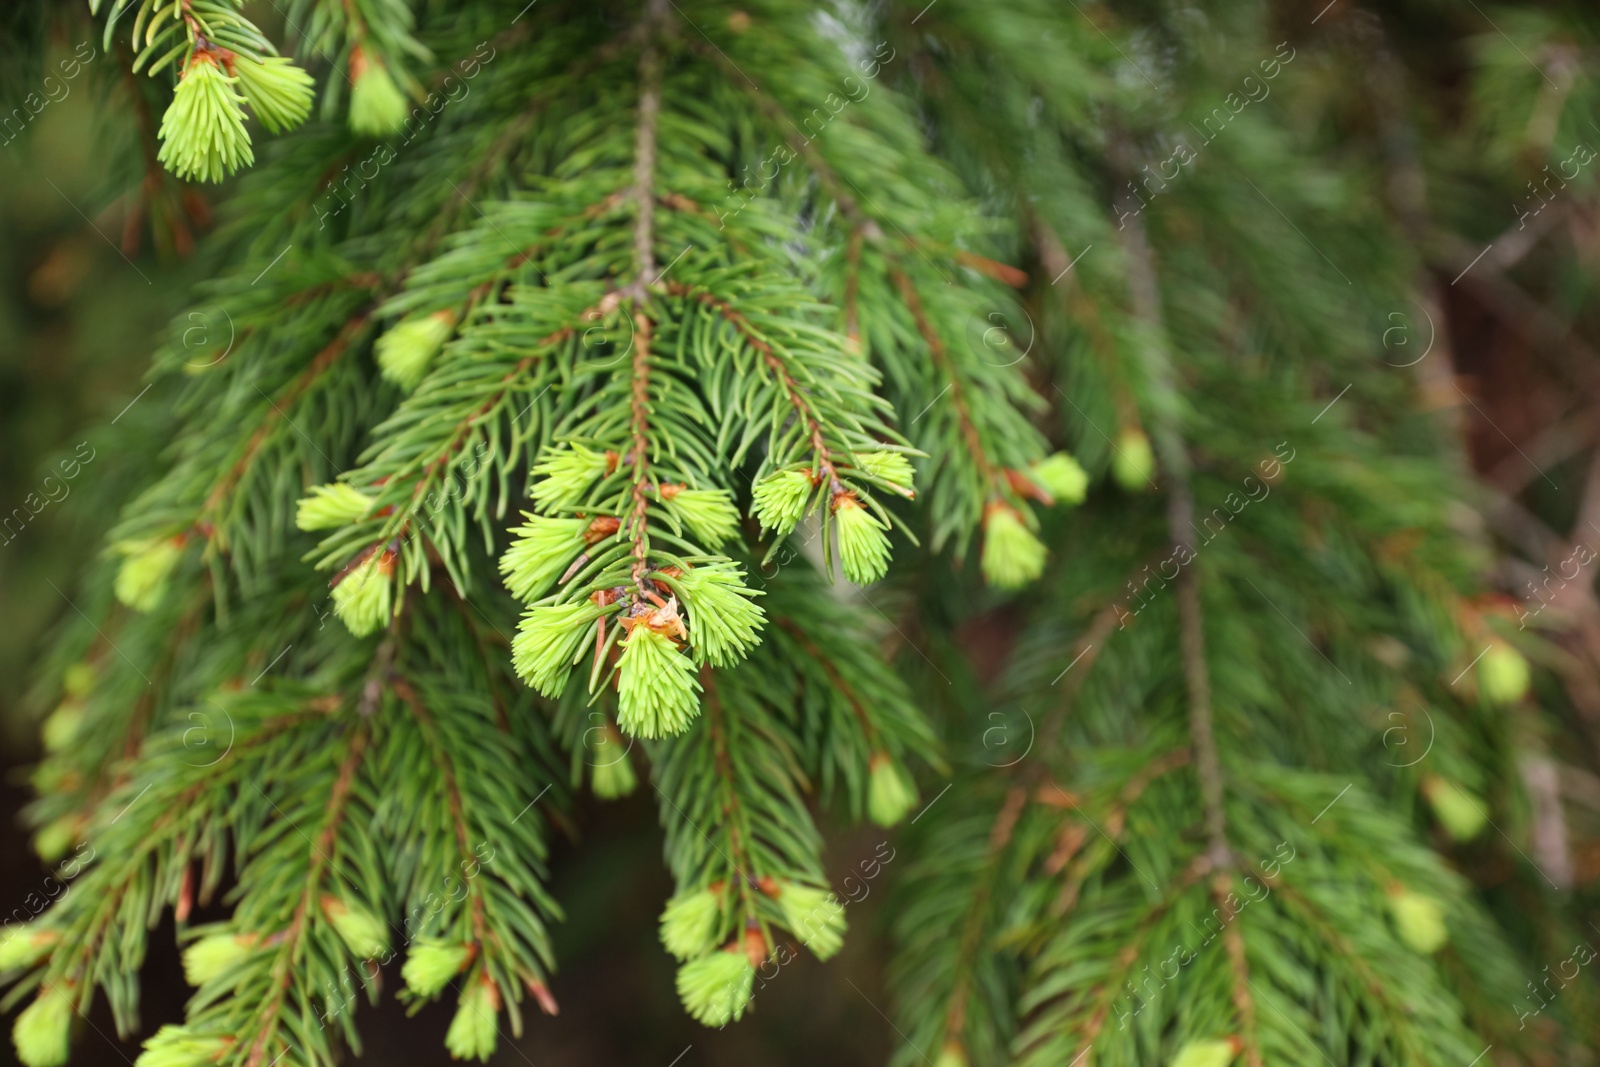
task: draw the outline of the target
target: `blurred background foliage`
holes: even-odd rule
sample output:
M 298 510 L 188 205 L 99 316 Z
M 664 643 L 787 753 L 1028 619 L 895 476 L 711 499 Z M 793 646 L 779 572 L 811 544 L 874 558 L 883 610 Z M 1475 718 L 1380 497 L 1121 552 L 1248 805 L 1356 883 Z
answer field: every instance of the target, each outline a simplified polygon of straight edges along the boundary
M 1382 4 L 1265 3 L 1257 13 L 1298 50 L 1294 76 L 1274 85 L 1314 181 L 1318 157 L 1365 176 L 1350 218 L 1387 213 L 1404 228 L 1426 268 L 1417 290 L 1436 294 L 1438 316 L 1403 301 L 1372 342 L 1372 359 L 1418 369 L 1423 403 L 1441 413 L 1478 480 L 1459 527 L 1492 549 L 1486 583 L 1548 638 L 1541 689 L 1556 764 L 1534 769 L 1532 847 L 1542 867 L 1567 872 L 1578 900 L 1593 900 L 1600 874 L 1600 621 L 1591 565 L 1574 580 L 1549 582 L 1579 544 L 1600 547 L 1600 326 L 1594 299 L 1600 247 L 1600 161 L 1578 163 L 1575 178 L 1550 182 L 1552 172 L 1600 148 L 1600 15 L 1590 5 L 1399 0 Z M 38 876 L 16 813 L 27 800 L 19 771 L 36 759 L 40 707 L 29 699 L 30 669 L 54 624 L 75 610 L 66 597 L 122 502 L 150 477 L 137 458 L 160 448 L 165 431 L 141 405 L 149 354 L 211 262 L 201 239 L 228 187 L 184 187 L 152 161 L 152 96 L 121 57 L 107 58 L 82 3 L 59 3 L 43 14 L 27 3 L 0 12 L 0 105 L 8 113 L 87 41 L 95 56 L 25 127 L 0 133 L 0 514 L 16 517 L 0 535 L 0 732 L 5 767 L 0 901 L 21 900 Z M 555 896 L 569 904 L 569 920 L 555 930 L 563 971 L 562 1015 L 499 1054 L 498 1063 L 657 1062 L 693 1044 L 692 1062 L 880 1063 L 894 1043 L 889 1024 L 845 982 L 815 982 L 810 958 L 781 975 L 750 1022 L 719 1034 L 700 1030 L 678 1010 L 667 957 L 635 951 L 655 938 L 655 913 L 670 884 L 652 859 L 659 848 L 655 812 L 644 795 L 578 812 L 588 847 L 557 852 Z M 387 999 L 366 1028 L 369 1062 L 442 1062 L 447 1008 L 424 1012 L 425 1026 L 400 1036 L 397 1005 Z M 177 1018 L 187 993 L 168 936 L 147 973 L 146 1025 Z M 837 966 L 858 984 L 880 986 L 881 945 L 854 936 Z M 1006 653 L 1006 635 L 985 629 L 964 644 L 976 675 L 985 678 Z M 1075 4 L 1112 34 L 1163 3 Z M 871 854 L 877 836 L 863 830 L 830 833 L 834 861 Z M 109 1039 L 84 1043 L 74 1063 L 121 1063 L 136 1052 Z M 184 324 L 221 339 L 229 327 L 219 310 L 196 308 Z M 872 894 L 851 926 L 871 932 L 882 894 Z M 283 27 L 268 3 L 251 14 L 274 33 Z M 1235 69 L 1221 53 L 1214 57 L 1219 92 Z M 1496 871 L 1472 870 L 1473 880 L 1492 890 Z M 73 478 L 59 475 L 70 456 L 81 462 Z

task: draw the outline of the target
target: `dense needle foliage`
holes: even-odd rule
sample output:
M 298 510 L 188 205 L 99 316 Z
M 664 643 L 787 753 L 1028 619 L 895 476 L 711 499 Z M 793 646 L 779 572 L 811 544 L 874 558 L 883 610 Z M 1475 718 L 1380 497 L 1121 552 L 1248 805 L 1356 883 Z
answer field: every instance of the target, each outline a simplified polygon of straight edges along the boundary
M 178 319 L 151 372 L 168 439 L 79 587 L 44 672 L 46 756 L 33 773 L 38 850 L 70 893 L 0 938 L 19 1055 L 31 1067 L 64 1063 L 76 1015 L 104 996 L 122 1032 L 134 1032 L 148 929 L 174 913 L 194 994 L 185 1021 L 148 1035 L 139 1067 L 325 1065 L 361 1045 L 358 1005 L 395 961 L 406 1002 L 457 1001 L 449 1053 L 483 1060 L 560 993 L 546 839 L 578 795 L 654 794 L 674 889 L 660 922 L 686 1012 L 709 1027 L 733 1024 L 759 1004 L 756 977 L 803 950 L 825 960 L 856 930 L 822 858 L 821 814 L 899 826 L 890 968 L 899 1064 L 1540 1064 L 1593 1045 L 1594 998 L 1563 972 L 1587 941 L 1523 768 L 1546 765 L 1562 726 L 1534 706 L 1530 661 L 1550 658 L 1487 583 L 1495 546 L 1462 508 L 1471 486 L 1447 404 L 1449 352 L 1417 357 L 1444 308 L 1423 176 L 1470 187 L 1473 161 L 1592 188 L 1583 152 L 1600 91 L 1550 56 L 1594 53 L 1579 17 L 1525 13 L 1513 27 L 1539 59 L 1488 31 L 1464 53 L 1472 127 L 1452 141 L 1415 126 L 1394 28 L 1360 9 L 1291 13 L 1272 4 L 877 3 L 291 0 L 263 31 L 236 0 L 95 0 L 96 41 L 144 111 L 151 183 L 230 181 L 199 301 L 228 313 L 227 343 Z M 1475 242 L 1532 217 L 1531 209 L 1466 231 Z M 221 901 L 229 918 L 194 925 L 192 909 Z

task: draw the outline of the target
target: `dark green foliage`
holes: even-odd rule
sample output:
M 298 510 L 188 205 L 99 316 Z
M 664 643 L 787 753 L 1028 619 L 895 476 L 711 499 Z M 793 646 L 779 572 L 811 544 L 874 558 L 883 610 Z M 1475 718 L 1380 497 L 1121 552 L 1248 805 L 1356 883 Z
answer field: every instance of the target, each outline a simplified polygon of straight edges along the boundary
M 1459 517 L 1468 486 L 1426 375 L 1384 358 L 1393 309 L 1439 305 L 1404 214 L 1377 194 L 1407 163 L 1333 126 L 1391 103 L 1339 75 L 1386 30 L 1361 12 L 1320 22 L 1268 5 L 891 4 L 820 11 L 805 5 L 299 2 L 288 10 L 298 59 L 320 74 L 323 119 L 265 144 L 228 196 L 202 301 L 228 311 L 229 342 L 196 344 L 181 318 L 155 361 L 155 392 L 174 429 L 82 587 L 47 674 L 67 681 L 32 813 L 48 860 L 86 843 L 96 857 L 29 931 L 53 950 L 18 966 L 12 1001 L 60 987 L 82 1008 L 103 992 L 131 1034 L 147 929 L 219 894 L 232 916 L 183 939 L 239 938 L 235 961 L 199 984 L 184 1027 L 154 1042 L 143 1065 L 328 1063 L 359 1040 L 354 1007 L 385 959 L 439 952 L 447 982 L 406 975 L 408 1001 L 459 997 L 450 1052 L 487 1058 L 505 1016 L 520 1035 L 525 996 L 547 1008 L 554 977 L 545 831 L 585 786 L 604 799 L 651 786 L 676 892 L 664 926 L 689 1011 L 705 1022 L 739 1016 L 750 996 L 743 969 L 812 939 L 783 901 L 828 897 L 820 814 L 911 823 L 891 921 L 898 1064 L 1184 1064 L 1222 1041 L 1243 1064 L 1470 1064 L 1488 1047 L 1533 1064 L 1543 1041 L 1588 1042 L 1577 990 L 1536 1036 L 1519 1026 L 1520 975 L 1581 933 L 1533 857 L 1517 758 L 1544 751 L 1538 709 L 1473 668 L 1539 653 L 1480 592 L 1490 552 Z M 1544 93 L 1491 41 L 1473 67 L 1480 138 L 1501 154 Z M 1072 451 L 1093 479 L 1088 501 L 1069 511 L 1030 473 L 1055 445 Z M 417 107 L 384 138 L 352 135 L 335 116 L 370 131 L 385 102 L 358 84 L 380 68 Z M 1594 111 L 1587 87 L 1550 119 L 1564 138 Z M 975 634 L 1005 662 L 982 679 Z M 900 783 L 912 767 L 926 788 L 910 810 Z M 1507 899 L 1468 878 L 1490 863 Z M 1506 899 L 1536 901 L 1531 935 Z

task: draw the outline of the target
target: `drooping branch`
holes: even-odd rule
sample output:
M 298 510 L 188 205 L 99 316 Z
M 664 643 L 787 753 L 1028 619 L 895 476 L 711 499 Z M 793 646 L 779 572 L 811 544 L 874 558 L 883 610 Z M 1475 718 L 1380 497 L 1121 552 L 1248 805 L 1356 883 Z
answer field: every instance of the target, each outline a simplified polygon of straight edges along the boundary
M 1084 1053 L 1091 1050 L 1111 1016 L 1114 1005 L 1135 972 L 1136 966 L 1161 920 L 1202 875 L 1203 864 L 1195 863 L 1190 865 L 1158 903 L 1143 916 L 1131 940 L 1125 943 L 1114 959 L 1112 968 L 1098 988 L 1090 1013 L 1077 1030 L 1075 1057 L 1084 1058 Z
M 332 340 L 318 352 L 309 365 L 275 398 L 268 398 L 269 409 L 247 441 L 239 457 L 210 491 L 200 512 L 202 520 L 213 513 L 249 470 L 260 450 L 279 421 L 288 421 L 287 409 L 300 399 L 338 360 L 355 346 L 361 334 L 369 325 L 371 310 L 370 306 L 347 320 Z
M 419 501 L 465 444 L 472 431 L 483 423 L 504 401 L 520 378 L 528 372 L 547 350 L 571 338 L 577 330 L 571 325 L 562 327 L 534 343 L 534 352 L 520 360 L 500 379 L 499 387 L 468 415 L 458 422 L 450 437 L 435 457 L 427 462 L 412 489 L 411 498 L 414 503 Z M 590 308 L 579 318 L 596 314 L 596 309 Z
M 461 860 L 469 864 L 477 858 L 471 843 L 464 802 L 458 779 L 458 770 L 426 705 L 408 681 L 396 677 L 390 687 L 404 701 L 427 741 L 428 750 L 443 781 L 449 815 Z M 472 898 L 470 917 L 474 939 L 480 947 L 492 935 L 485 925 L 485 894 L 469 882 L 469 891 Z
M 1174 548 L 1187 545 L 1194 512 L 1189 456 L 1176 418 L 1176 389 L 1170 355 L 1166 349 L 1158 279 L 1143 223 L 1135 216 L 1122 231 L 1133 315 L 1147 328 L 1148 336 L 1140 347 L 1154 399 L 1153 440 L 1167 478 L 1169 537 Z M 1227 837 L 1223 779 L 1215 736 L 1209 671 L 1206 659 L 1204 621 L 1195 567 L 1183 567 L 1176 582 L 1181 661 L 1189 705 L 1189 725 L 1209 847 L 1202 860 L 1213 872 L 1211 891 L 1219 903 L 1232 896 L 1232 854 Z M 1225 938 L 1233 998 L 1243 1035 L 1247 1067 L 1260 1067 L 1262 1061 L 1256 1031 L 1256 1017 L 1242 935 L 1233 927 Z
M 332 855 L 336 848 L 338 832 L 369 737 L 363 722 L 354 728 L 349 747 L 329 796 L 324 823 L 315 840 L 310 842 L 312 857 L 308 866 L 303 892 L 292 919 L 279 945 L 277 958 L 273 966 L 273 991 L 257 1015 L 260 1028 L 246 1058 L 246 1067 L 261 1067 L 273 1037 L 282 1023 L 284 1001 L 297 976 L 306 947 L 312 912 L 316 906 L 326 868 L 333 864 Z
M 712 744 L 713 764 L 723 792 L 721 804 L 722 826 L 727 833 L 729 850 L 728 862 L 734 868 L 734 880 L 746 923 L 756 922 L 761 930 L 766 948 L 770 950 L 775 944 L 770 930 L 758 913 L 754 893 L 761 876 L 754 867 L 749 848 L 749 821 L 743 812 L 728 745 L 728 715 L 718 692 L 713 670 L 702 667 L 700 677 L 705 695 L 707 712 L 706 725 Z
M 1130 296 L 1134 316 L 1145 325 L 1148 335 L 1140 346 L 1154 400 L 1153 440 L 1167 481 L 1169 535 L 1175 548 L 1187 545 L 1193 516 L 1189 458 L 1176 417 L 1176 392 L 1170 356 L 1165 347 L 1159 288 L 1152 255 L 1142 223 L 1135 217 L 1122 229 Z M 1183 567 L 1176 584 L 1181 656 L 1189 707 L 1189 726 L 1199 781 L 1211 862 L 1219 870 L 1232 865 L 1227 839 L 1223 781 L 1214 730 L 1210 680 L 1206 659 L 1203 618 L 1195 567 Z
M 962 437 L 981 476 L 994 497 L 1004 495 L 1006 482 L 999 465 L 991 461 L 972 414 L 964 386 L 942 340 L 928 317 L 910 276 L 903 270 L 895 268 L 892 275 L 936 366 L 942 371 L 949 381 L 948 391 L 955 409 Z
M 861 725 L 869 746 L 876 750 L 878 731 L 856 690 L 842 674 L 832 660 L 810 637 L 799 625 L 789 618 L 779 618 L 774 621 L 780 628 L 789 633 L 823 671 L 830 681 L 844 698 Z
M 997 881 L 1004 866 L 1000 859 L 1011 840 L 1017 822 L 1024 810 L 1029 795 L 1025 787 L 1013 786 L 1008 792 L 991 828 L 985 853 L 983 875 L 975 891 L 962 929 L 954 963 L 955 979 L 945 1016 L 944 1041 L 959 1040 L 965 1025 L 967 1000 L 970 990 L 972 968 L 981 945 L 984 924 Z

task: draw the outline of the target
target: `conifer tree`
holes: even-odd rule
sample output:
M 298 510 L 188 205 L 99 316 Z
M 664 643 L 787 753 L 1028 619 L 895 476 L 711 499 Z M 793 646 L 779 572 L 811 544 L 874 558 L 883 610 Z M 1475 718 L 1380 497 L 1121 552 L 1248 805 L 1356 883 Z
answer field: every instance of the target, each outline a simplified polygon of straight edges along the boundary
M 558 1003 L 548 837 L 580 796 L 652 795 L 674 888 L 659 922 L 685 1012 L 710 1028 L 759 1009 L 758 975 L 802 950 L 826 961 L 860 930 L 822 856 L 826 819 L 899 827 L 889 968 L 898 1065 L 1541 1063 L 1542 1048 L 1594 1046 L 1593 995 L 1537 984 L 1586 937 L 1567 891 L 1534 857 L 1518 758 L 1549 748 L 1528 659 L 1550 657 L 1485 590 L 1491 543 L 1458 518 L 1471 489 L 1455 427 L 1429 405 L 1441 364 L 1390 360 L 1389 313 L 1443 302 L 1415 227 L 1426 185 L 1397 45 L 1378 17 L 1255 4 L 880 3 L 290 0 L 263 30 L 237 0 L 90 0 L 102 50 L 161 112 L 146 134 L 167 182 L 228 183 L 199 300 L 228 310 L 232 342 L 198 348 L 180 316 L 150 371 L 168 439 L 77 588 L 39 683 L 52 704 L 29 817 L 62 895 L 38 918 L 0 934 L 17 1054 L 28 1067 L 57 1067 L 96 1001 L 145 1046 L 137 1067 L 325 1066 L 361 1048 L 360 1008 L 391 963 L 407 1005 L 452 1001 L 449 1054 L 482 1060 Z M 1487 37 L 1473 53 L 1472 85 L 1504 127 L 1546 123 L 1546 154 L 1581 137 L 1600 94 L 1591 84 L 1552 95 Z M 141 1030 L 138 980 L 151 928 L 173 915 L 194 993 L 182 1022 Z M 964 653 L 973 633 L 1003 635 L 1007 662 L 993 678 Z M 1364 140 L 1306 117 L 1341 111 L 1382 131 Z M 1518 29 L 1588 42 L 1578 17 Z M 1467 855 L 1496 861 L 1492 890 L 1468 877 Z M 1367 49 L 1369 81 L 1340 80 Z

